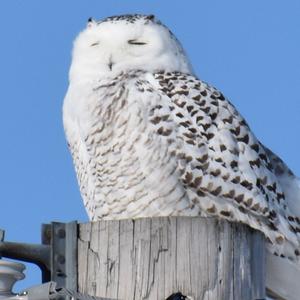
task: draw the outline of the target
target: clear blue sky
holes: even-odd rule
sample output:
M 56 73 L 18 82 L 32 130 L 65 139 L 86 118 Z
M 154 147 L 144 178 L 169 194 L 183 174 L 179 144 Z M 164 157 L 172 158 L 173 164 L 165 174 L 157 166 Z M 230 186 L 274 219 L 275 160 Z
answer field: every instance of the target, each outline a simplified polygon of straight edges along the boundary
M 85 27 L 88 17 L 102 18 L 111 15 L 127 13 L 153 13 L 167 25 L 176 34 L 188 53 L 198 77 L 216 86 L 230 99 L 244 116 L 260 140 L 283 158 L 296 174 L 300 175 L 299 145 L 300 140 L 300 1 L 258 0 L 245 1 L 235 0 L 178 1 L 174 0 L 135 0 L 88 0 L 77 1 L 65 0 L 2 0 L 0 4 L 0 80 L 1 84 L 0 93 L 1 108 L 0 115 L 1 145 L 0 149 L 1 165 L 0 179 L 1 185 L 0 227 L 7 229 L 7 240 L 39 242 L 41 224 L 56 220 L 65 222 L 75 220 L 86 223 L 87 219 L 80 197 L 71 160 L 65 141 L 61 118 L 61 109 L 68 82 L 67 77 L 73 38 Z M 18 286 L 19 288 L 40 282 L 38 268 L 28 267 L 28 279 Z

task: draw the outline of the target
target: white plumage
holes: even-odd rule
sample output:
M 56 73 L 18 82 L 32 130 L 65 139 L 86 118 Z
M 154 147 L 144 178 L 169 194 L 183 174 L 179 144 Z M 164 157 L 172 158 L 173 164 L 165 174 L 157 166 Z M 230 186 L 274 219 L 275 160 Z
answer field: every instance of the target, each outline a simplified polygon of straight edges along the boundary
M 84 203 L 91 220 L 150 217 L 155 216 L 217 216 L 233 221 L 243 222 L 263 232 L 269 240 L 271 251 L 294 259 L 299 256 L 300 208 L 300 182 L 279 158 L 258 141 L 234 106 L 216 89 L 199 80 L 194 76 L 187 58 L 180 44 L 171 32 L 152 16 L 127 15 L 108 18 L 100 22 L 91 21 L 75 42 L 70 73 L 70 84 L 64 103 L 64 124 L 67 138 L 73 158 Z

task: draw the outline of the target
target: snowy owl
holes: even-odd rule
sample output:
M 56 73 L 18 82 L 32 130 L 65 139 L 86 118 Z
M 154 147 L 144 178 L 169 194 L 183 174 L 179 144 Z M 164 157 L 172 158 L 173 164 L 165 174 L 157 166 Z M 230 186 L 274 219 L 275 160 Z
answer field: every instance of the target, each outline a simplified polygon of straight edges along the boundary
M 275 253 L 295 259 L 300 255 L 300 182 L 282 160 L 257 140 L 244 119 L 235 108 L 219 91 L 197 78 L 180 43 L 167 27 L 151 15 L 124 15 L 111 17 L 99 21 L 89 20 L 87 28 L 80 33 L 75 42 L 69 76 L 70 84 L 64 101 L 63 118 L 67 140 L 74 162 L 84 204 L 91 220 L 134 218 L 162 216 L 216 216 L 231 221 L 242 222 L 264 233 Z

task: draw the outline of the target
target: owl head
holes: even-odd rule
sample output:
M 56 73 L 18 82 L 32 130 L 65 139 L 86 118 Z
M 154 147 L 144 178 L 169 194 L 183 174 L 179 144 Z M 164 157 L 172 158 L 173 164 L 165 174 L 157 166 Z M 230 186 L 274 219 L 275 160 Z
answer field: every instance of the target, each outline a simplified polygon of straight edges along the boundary
M 178 71 L 186 73 L 192 73 L 191 67 L 183 49 L 180 43 L 167 27 L 160 22 L 152 15 L 124 15 L 110 17 L 100 21 L 89 20 L 86 28 L 79 34 L 74 43 L 73 56 L 70 72 L 70 80 L 88 80 L 113 76 L 121 71 L 140 70 L 153 72 L 160 71 Z

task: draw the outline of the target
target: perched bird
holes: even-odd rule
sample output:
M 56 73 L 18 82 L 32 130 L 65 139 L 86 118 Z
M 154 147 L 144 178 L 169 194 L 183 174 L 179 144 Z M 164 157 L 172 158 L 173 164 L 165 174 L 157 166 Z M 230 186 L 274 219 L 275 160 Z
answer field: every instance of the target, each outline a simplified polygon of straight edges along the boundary
M 243 118 L 235 108 L 218 90 L 197 78 L 181 45 L 169 29 L 153 16 L 137 15 L 112 16 L 98 22 L 91 19 L 75 41 L 70 72 L 70 84 L 64 101 L 63 118 L 66 136 L 73 159 L 84 204 L 91 220 L 134 218 L 162 216 L 216 216 L 231 221 L 244 223 L 264 233 L 269 242 L 269 249 L 274 253 L 296 259 L 300 254 L 300 182 L 282 160 L 258 141 Z

